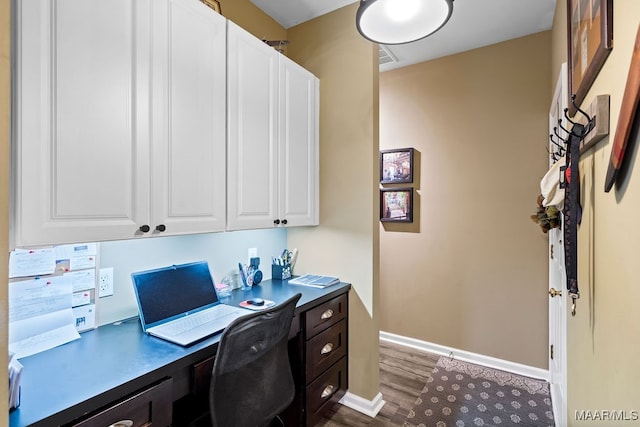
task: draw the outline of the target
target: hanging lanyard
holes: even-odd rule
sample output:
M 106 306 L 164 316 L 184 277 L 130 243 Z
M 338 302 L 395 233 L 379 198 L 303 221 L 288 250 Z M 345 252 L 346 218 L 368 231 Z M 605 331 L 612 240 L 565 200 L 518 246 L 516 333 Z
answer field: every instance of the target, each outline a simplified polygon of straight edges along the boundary
M 577 227 L 581 219 L 581 207 L 579 203 L 580 192 L 579 167 L 580 144 L 584 130 L 584 126 L 576 122 L 571 130 L 568 145 L 566 158 L 565 181 L 565 201 L 563 209 L 564 219 L 565 261 L 567 284 L 569 296 L 572 300 L 572 316 L 575 316 L 576 308 L 576 301 L 579 297 L 577 259 L 578 255 L 577 244 Z

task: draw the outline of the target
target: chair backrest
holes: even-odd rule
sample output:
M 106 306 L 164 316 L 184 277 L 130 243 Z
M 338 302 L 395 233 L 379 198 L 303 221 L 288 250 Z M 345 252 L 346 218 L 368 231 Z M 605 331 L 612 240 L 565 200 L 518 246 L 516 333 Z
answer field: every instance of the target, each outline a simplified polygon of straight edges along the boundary
M 297 294 L 286 301 L 272 308 L 249 314 L 237 319 L 228 326 L 222 334 L 212 372 L 209 396 L 209 403 L 212 423 L 213 427 L 253 427 L 266 426 L 280 413 L 289 406 L 295 396 L 295 387 L 288 356 L 288 336 L 296 304 L 302 294 Z

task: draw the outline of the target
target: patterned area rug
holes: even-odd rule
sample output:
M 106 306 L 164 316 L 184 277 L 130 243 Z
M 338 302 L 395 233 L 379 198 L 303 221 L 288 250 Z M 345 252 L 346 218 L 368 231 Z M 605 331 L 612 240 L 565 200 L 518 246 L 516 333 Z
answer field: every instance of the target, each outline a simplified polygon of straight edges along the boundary
M 441 356 L 429 379 L 404 423 L 404 427 L 464 427 L 479 426 L 498 427 L 509 426 L 554 427 L 554 422 L 549 387 L 547 382 L 456 360 Z

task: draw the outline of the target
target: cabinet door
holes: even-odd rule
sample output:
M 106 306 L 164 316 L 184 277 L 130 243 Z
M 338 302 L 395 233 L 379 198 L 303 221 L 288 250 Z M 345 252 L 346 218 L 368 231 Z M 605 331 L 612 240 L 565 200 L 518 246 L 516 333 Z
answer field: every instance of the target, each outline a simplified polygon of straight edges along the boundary
M 314 75 L 286 57 L 281 56 L 279 71 L 279 184 L 279 219 L 289 226 L 318 225 L 318 172 L 318 117 L 319 81 Z
M 151 189 L 152 199 L 151 224 L 152 234 L 178 234 L 224 230 L 226 209 L 225 197 L 226 79 L 226 19 L 199 1 L 187 0 L 154 0 L 153 66 L 152 119 L 153 139 L 152 176 Z
M 92 240 L 102 240 L 133 235 L 146 218 L 148 177 L 146 167 L 149 139 L 148 130 L 135 124 L 148 113 L 146 104 L 133 102 L 137 98 L 148 98 L 148 57 L 141 48 L 148 42 L 148 0 L 105 1 L 101 0 L 35 0 L 17 2 L 16 96 L 14 150 L 15 159 L 14 242 L 20 246 Z
M 228 150 L 227 228 L 231 230 L 273 227 L 277 217 L 277 115 L 277 82 L 278 52 L 229 21 L 228 28 Z

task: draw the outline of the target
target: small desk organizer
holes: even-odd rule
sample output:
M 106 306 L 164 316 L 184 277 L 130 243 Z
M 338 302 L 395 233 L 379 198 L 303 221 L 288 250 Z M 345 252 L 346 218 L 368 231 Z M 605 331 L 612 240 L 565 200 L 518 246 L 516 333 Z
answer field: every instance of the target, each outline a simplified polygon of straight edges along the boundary
M 291 278 L 292 269 L 290 264 L 280 265 L 272 264 L 272 278 L 275 279 L 279 280 L 283 280 Z

